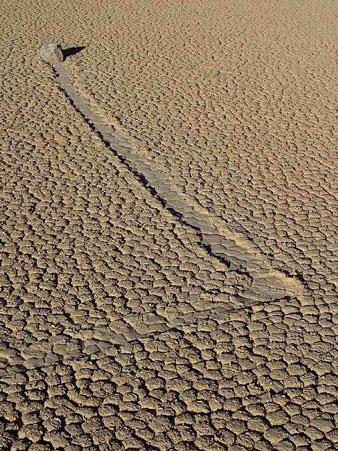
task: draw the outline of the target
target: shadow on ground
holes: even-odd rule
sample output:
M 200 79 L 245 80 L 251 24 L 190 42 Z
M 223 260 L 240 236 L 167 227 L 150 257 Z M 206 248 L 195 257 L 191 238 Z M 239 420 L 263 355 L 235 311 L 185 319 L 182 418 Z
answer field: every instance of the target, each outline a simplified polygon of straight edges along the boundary
M 65 59 L 66 59 L 71 56 L 75 55 L 79 53 L 87 47 L 84 46 L 79 46 L 75 47 L 70 47 L 66 49 L 63 50 L 63 54 Z

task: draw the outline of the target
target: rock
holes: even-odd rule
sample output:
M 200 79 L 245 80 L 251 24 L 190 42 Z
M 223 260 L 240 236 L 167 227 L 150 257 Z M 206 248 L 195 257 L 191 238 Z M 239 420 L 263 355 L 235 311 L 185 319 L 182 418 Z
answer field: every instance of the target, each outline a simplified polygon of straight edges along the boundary
M 40 51 L 40 55 L 43 61 L 44 61 L 52 65 L 56 64 L 60 62 L 64 61 L 64 57 L 62 49 L 60 45 L 53 43 L 44 43 L 41 48 Z

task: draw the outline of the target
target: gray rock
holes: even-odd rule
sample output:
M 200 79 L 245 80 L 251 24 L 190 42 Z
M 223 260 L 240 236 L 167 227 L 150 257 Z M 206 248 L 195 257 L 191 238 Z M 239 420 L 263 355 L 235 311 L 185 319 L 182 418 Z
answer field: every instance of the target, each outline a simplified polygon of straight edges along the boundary
M 44 43 L 41 48 L 40 51 L 40 55 L 43 61 L 44 61 L 52 65 L 56 64 L 60 62 L 64 61 L 64 57 L 62 49 L 60 45 L 53 43 Z

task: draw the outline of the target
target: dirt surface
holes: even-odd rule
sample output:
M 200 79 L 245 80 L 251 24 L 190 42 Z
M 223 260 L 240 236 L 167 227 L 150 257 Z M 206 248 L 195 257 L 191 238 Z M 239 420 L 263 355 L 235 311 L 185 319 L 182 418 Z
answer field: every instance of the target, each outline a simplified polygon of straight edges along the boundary
M 336 88 L 334 24 L 337 20 L 337 4 L 332 1 L 287 2 L 207 1 L 113 1 L 42 1 L 2 2 L 1 49 L 1 165 L 2 179 L 0 229 L 1 292 L 0 297 L 0 450 L 84 449 L 213 450 L 334 450 L 337 445 L 337 340 L 335 315 L 337 311 L 337 145 L 334 141 Z M 63 48 L 86 47 L 76 53 L 72 49 L 59 71 L 41 62 L 37 51 L 43 42 L 62 43 Z

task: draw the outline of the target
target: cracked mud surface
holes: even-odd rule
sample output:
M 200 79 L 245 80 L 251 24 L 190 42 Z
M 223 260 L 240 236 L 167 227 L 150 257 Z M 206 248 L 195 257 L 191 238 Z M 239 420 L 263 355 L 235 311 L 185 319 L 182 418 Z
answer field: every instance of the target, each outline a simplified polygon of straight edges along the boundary
M 299 11 L 295 2 L 275 3 L 264 1 L 259 8 L 239 1 L 225 7 L 223 2 L 138 2 L 75 2 L 61 3 L 25 1 L 17 5 L 5 1 L 1 48 L 2 73 L 1 152 L 2 189 L 1 193 L 0 392 L 0 449 L 46 450 L 50 449 L 269 450 L 334 450 L 337 445 L 336 290 L 335 233 L 336 205 L 333 130 L 333 73 L 330 65 L 334 4 L 310 2 Z M 67 59 L 59 69 L 59 77 L 38 59 L 37 50 L 45 40 L 58 40 L 65 46 L 86 45 L 86 50 Z

